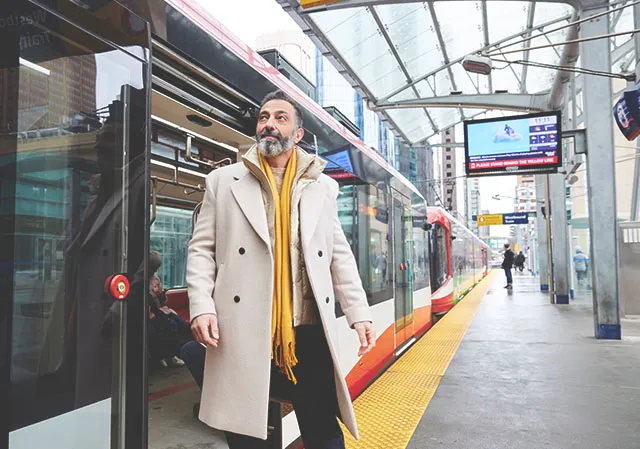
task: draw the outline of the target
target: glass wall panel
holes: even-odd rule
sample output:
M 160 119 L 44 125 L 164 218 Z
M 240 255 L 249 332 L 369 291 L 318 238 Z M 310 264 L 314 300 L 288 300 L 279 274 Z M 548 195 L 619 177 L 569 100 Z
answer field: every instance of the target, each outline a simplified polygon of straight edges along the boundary
M 186 273 L 187 249 L 192 233 L 192 211 L 168 207 L 158 206 L 156 212 L 156 218 L 150 229 L 150 249 L 160 252 L 162 259 L 162 265 L 156 274 L 162 282 L 164 289 L 186 287 Z

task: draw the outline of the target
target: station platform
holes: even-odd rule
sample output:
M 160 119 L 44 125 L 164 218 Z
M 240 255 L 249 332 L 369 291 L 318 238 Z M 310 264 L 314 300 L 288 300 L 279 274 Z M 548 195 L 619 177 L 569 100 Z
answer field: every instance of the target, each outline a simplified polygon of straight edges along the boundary
M 531 275 L 515 274 L 513 291 L 504 289 L 504 276 L 501 271 L 494 271 L 492 279 L 486 279 L 441 320 L 388 371 L 391 376 L 402 377 L 406 385 L 397 385 L 387 394 L 388 402 L 380 402 L 380 397 L 372 398 L 377 388 L 375 384 L 355 402 L 362 434 L 360 442 L 350 441 L 346 447 L 376 449 L 407 448 L 411 449 L 442 448 L 452 449 L 627 448 L 640 448 L 640 423 L 636 417 L 640 399 L 640 378 L 637 374 L 640 363 L 640 319 L 630 319 L 623 321 L 623 341 L 598 341 L 593 336 L 592 302 L 588 290 L 580 290 L 570 305 L 551 305 L 548 294 L 539 293 L 539 280 Z M 463 336 L 449 364 L 445 359 L 462 332 Z M 378 419 L 369 417 L 377 407 Z M 448 365 L 439 377 L 438 372 L 444 363 Z M 404 406 L 409 413 L 398 416 Z M 403 390 L 413 391 L 404 398 Z M 377 382 L 384 382 L 385 374 Z
M 636 417 L 640 401 L 640 317 L 622 321 L 623 339 L 619 341 L 596 340 L 593 336 L 592 304 L 589 289 L 579 289 L 570 305 L 551 305 L 548 294 L 539 293 L 539 279 L 528 274 L 514 274 L 514 290 L 505 290 L 502 270 L 494 270 L 353 402 L 362 439 L 355 441 L 345 429 L 346 448 L 387 449 L 529 449 L 550 448 L 555 449 L 640 448 L 640 423 Z M 191 408 L 198 400 L 198 392 L 185 369 L 172 369 L 152 378 L 150 409 L 150 449 L 226 449 L 227 445 L 222 434 L 206 426 L 193 417 Z

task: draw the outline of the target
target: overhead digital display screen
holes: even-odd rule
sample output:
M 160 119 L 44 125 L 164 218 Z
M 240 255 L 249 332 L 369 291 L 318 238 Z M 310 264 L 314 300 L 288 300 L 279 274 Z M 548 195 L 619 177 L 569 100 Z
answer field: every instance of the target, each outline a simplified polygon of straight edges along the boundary
M 346 170 L 352 173 L 354 172 L 353 165 L 351 159 L 349 150 L 342 150 L 335 153 L 328 155 L 324 155 L 324 156 L 328 163 L 324 170 L 330 171 L 333 170 Z
M 525 115 L 464 122 L 465 142 L 465 166 L 467 174 L 473 176 L 524 172 L 529 173 L 549 173 L 556 172 L 558 167 L 562 165 L 560 116 L 560 112 L 549 112 Z

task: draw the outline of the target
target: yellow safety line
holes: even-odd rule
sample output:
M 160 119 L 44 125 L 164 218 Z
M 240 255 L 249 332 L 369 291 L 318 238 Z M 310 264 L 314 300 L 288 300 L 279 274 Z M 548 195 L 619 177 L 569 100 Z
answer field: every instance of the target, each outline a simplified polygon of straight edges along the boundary
M 366 390 L 353 402 L 360 434 L 360 440 L 356 441 L 344 428 L 347 449 L 357 448 L 376 449 L 405 449 L 412 436 L 449 365 L 496 273 L 494 270 L 472 290 Z

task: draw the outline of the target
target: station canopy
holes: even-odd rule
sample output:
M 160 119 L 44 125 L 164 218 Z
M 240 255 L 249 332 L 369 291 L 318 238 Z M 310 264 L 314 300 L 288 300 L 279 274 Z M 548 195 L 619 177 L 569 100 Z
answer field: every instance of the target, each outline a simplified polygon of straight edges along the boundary
M 309 8 L 301 8 L 299 0 L 278 0 L 281 5 L 295 20 L 345 78 L 368 100 L 368 104 L 405 143 L 415 146 L 428 145 L 442 131 L 466 119 L 503 115 L 506 108 L 486 106 L 500 103 L 498 95 L 519 95 L 524 105 L 535 94 L 541 100 L 550 90 L 558 70 L 552 67 L 560 62 L 563 46 L 547 46 L 567 41 L 568 25 L 573 19 L 574 8 L 566 4 L 516 1 L 451 1 L 417 2 L 373 0 L 345 0 Z M 482 52 L 491 55 L 494 70 L 488 75 L 469 73 L 462 66 L 463 57 Z M 611 17 L 612 31 L 633 29 L 632 8 L 627 8 Z M 625 55 L 634 49 L 629 35 L 612 40 L 612 50 L 625 43 Z M 530 48 L 547 45 L 541 49 Z

